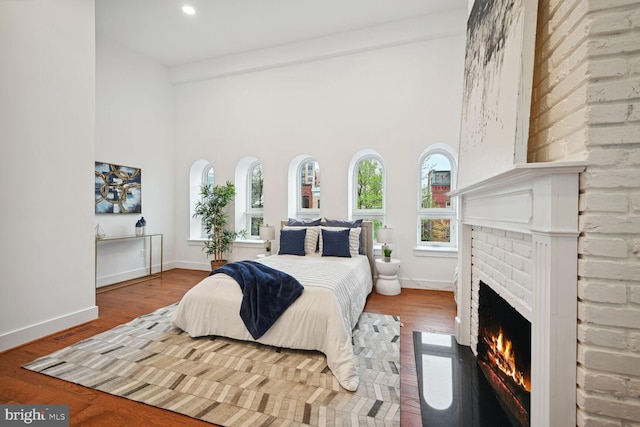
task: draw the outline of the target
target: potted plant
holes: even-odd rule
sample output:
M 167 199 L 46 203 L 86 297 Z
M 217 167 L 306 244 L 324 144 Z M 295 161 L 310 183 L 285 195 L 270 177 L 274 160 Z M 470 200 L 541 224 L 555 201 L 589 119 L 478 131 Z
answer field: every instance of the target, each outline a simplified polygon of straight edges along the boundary
M 224 253 L 230 249 L 233 242 L 236 238 L 246 234 L 246 230 L 232 231 L 227 228 L 229 218 L 227 207 L 233 202 L 235 195 L 235 187 L 231 182 L 227 181 L 225 185 L 202 185 L 200 191 L 201 199 L 194 205 L 194 217 L 201 217 L 205 234 L 208 237 L 204 244 L 203 250 L 207 252 L 207 256 L 213 256 L 211 263 L 212 270 L 227 263 L 227 259 L 223 259 Z
M 390 247 L 386 246 L 384 248 L 383 246 L 384 257 L 384 261 L 386 262 L 390 262 L 391 260 L 391 256 L 392 250 Z

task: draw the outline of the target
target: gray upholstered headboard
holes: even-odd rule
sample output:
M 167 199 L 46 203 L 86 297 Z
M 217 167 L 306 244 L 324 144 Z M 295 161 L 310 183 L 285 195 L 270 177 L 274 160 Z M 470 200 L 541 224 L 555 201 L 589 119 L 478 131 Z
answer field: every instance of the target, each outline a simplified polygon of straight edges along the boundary
M 362 241 L 363 243 L 363 250 L 364 254 L 368 257 L 372 276 L 376 275 L 375 274 L 375 265 L 373 245 L 373 222 L 369 221 L 362 221 L 362 229 L 361 233 L 363 237 Z M 281 220 L 281 228 L 287 225 L 288 220 Z M 322 220 L 321 225 L 326 225 L 326 221 Z

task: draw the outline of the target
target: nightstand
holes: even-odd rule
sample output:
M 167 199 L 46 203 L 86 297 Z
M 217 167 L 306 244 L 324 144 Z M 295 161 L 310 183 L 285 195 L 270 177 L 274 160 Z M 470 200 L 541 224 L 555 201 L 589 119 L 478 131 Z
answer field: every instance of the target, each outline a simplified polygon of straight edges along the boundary
M 386 262 L 382 259 L 376 259 L 375 262 L 376 269 L 378 273 L 378 278 L 376 282 L 376 292 L 383 295 L 398 295 L 401 291 L 401 287 L 399 281 L 397 280 L 397 276 L 400 265 L 400 260 L 396 259 L 392 259 L 388 262 Z

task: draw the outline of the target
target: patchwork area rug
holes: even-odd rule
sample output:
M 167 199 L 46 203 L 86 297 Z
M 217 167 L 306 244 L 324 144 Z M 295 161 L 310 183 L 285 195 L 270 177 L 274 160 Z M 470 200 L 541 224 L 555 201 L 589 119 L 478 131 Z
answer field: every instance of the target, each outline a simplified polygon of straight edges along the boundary
M 297 426 L 400 426 L 400 323 L 398 317 L 363 313 L 354 332 L 354 349 L 359 362 L 360 384 L 357 391 L 351 393 L 342 388 L 327 366 L 325 356 L 319 352 L 282 349 L 218 337 L 192 338 L 179 329 L 171 326 L 171 317 L 178 305 L 174 304 L 26 364 L 24 368 L 108 393 L 224 426 L 286 425 Z

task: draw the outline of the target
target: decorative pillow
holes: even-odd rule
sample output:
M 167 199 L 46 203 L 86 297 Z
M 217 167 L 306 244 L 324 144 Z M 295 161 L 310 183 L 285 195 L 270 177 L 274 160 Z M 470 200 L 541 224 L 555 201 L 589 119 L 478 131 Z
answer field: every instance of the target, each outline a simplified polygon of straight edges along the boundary
M 288 226 L 284 226 L 283 229 L 286 230 L 297 230 L 304 229 L 306 230 L 305 245 L 305 253 L 308 255 L 316 253 L 318 246 L 318 238 L 320 231 L 320 227 L 310 227 Z
M 361 228 L 363 220 L 362 219 L 350 220 L 337 220 L 325 218 L 326 226 L 334 227 L 357 228 Z M 363 240 L 365 235 L 361 232 L 359 243 L 358 252 L 360 255 L 364 255 L 364 244 Z
M 321 241 L 323 242 L 322 256 L 352 257 L 351 256 L 349 244 L 350 230 L 348 229 L 338 230 L 334 231 L 323 228 L 322 231 L 322 237 Z
M 287 254 L 292 255 L 305 256 L 305 240 L 307 229 L 303 228 L 299 229 L 288 229 L 290 230 L 282 229 L 280 231 L 280 244 L 279 255 L 285 255 Z
M 356 257 L 359 253 L 358 249 L 359 245 L 361 228 L 332 227 L 321 227 L 322 231 L 326 230 L 331 231 L 349 231 L 349 249 L 351 257 Z M 323 234 L 320 234 L 319 247 L 320 254 L 324 254 L 323 248 L 324 250 Z
M 325 218 L 326 224 L 328 226 L 334 227 L 357 228 L 362 226 L 363 219 L 349 220 L 336 220 Z
M 289 218 L 287 224 L 289 226 L 301 227 L 316 226 L 320 226 L 321 224 L 321 218 L 313 219 L 301 219 Z

